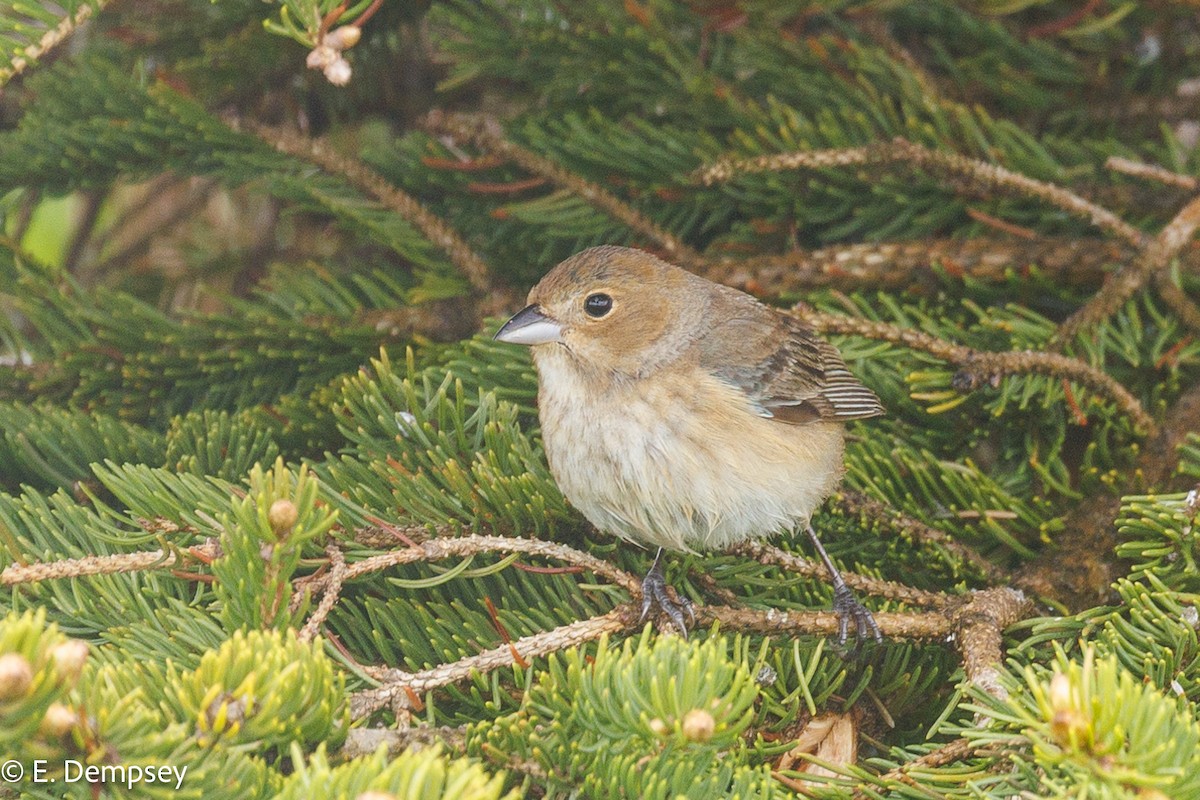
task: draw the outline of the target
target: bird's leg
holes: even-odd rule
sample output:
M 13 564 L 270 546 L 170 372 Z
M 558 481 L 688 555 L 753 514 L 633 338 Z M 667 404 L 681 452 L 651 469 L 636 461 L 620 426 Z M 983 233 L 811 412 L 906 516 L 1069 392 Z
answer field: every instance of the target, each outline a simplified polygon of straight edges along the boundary
M 807 534 L 830 575 L 832 587 L 834 591 L 833 608 L 839 619 L 839 632 L 838 639 L 839 645 L 843 645 L 847 638 L 849 622 L 854 621 L 858 640 L 864 640 L 869 633 L 877 642 L 882 640 L 882 634 L 872 614 L 856 597 L 827 553 L 810 523 L 806 528 Z
M 682 636 L 686 639 L 688 635 L 688 629 L 684 619 L 685 612 L 694 625 L 695 616 L 691 601 L 681 597 L 677 600 L 673 598 L 662 572 L 661 563 L 664 548 L 660 547 L 652 566 L 644 578 L 642 584 L 642 610 L 639 622 L 644 621 L 655 606 L 662 610 L 681 632 Z

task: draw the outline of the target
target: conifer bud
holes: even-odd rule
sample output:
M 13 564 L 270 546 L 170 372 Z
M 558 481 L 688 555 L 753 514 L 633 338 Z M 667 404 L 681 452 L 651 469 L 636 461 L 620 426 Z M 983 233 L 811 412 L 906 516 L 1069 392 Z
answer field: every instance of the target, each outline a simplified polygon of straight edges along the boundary
M 54 647 L 51 652 L 51 656 L 54 662 L 57 674 L 62 682 L 72 685 L 77 681 L 83 669 L 89 654 L 89 647 L 85 642 L 75 639 L 70 639 Z
M 75 712 L 65 705 L 58 703 L 53 703 L 48 707 L 39 729 L 41 733 L 51 738 L 62 738 L 76 726 L 78 718 Z
M 376 790 L 372 790 L 361 793 L 356 796 L 356 800 L 397 800 L 396 796 L 390 793 Z
M 0 701 L 13 700 L 24 696 L 32 683 L 33 675 L 32 667 L 25 657 L 16 653 L 10 653 L 0 656 Z
M 692 709 L 686 713 L 682 721 L 682 731 L 685 738 L 693 742 L 708 742 L 714 734 L 716 722 L 714 717 L 709 711 L 701 709 Z
M 334 85 L 341 86 L 347 85 L 351 77 L 352 71 L 349 62 L 340 57 L 324 68 L 324 74 L 328 81 Z
M 340 58 L 340 51 L 325 44 L 321 44 L 314 48 L 308 55 L 306 59 L 306 65 L 312 69 L 324 69 Z
M 669 729 L 666 723 L 661 718 L 654 718 L 649 721 L 648 725 L 652 733 L 657 736 L 664 736 L 668 733 Z
M 347 25 L 336 29 L 327 34 L 322 43 L 338 51 L 351 48 L 358 43 L 361 37 L 361 29 L 353 25 Z
M 1049 690 L 1049 699 L 1051 715 L 1050 724 L 1050 731 L 1060 745 L 1074 747 L 1085 736 L 1089 721 L 1075 706 L 1070 680 L 1065 674 L 1056 672 L 1051 679 Z
M 271 506 L 268 512 L 268 521 L 275 533 L 281 537 L 292 529 L 298 520 L 298 510 L 291 500 L 284 498 L 275 501 Z

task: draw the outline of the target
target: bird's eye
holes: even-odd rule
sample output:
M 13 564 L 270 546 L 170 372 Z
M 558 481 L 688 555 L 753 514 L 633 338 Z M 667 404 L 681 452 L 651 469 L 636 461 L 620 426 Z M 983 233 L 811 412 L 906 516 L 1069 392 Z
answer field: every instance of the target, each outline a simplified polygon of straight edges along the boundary
M 601 293 L 595 293 L 586 297 L 584 304 L 585 311 L 590 317 L 597 318 L 601 318 L 607 315 L 612 309 L 612 299 L 609 295 Z

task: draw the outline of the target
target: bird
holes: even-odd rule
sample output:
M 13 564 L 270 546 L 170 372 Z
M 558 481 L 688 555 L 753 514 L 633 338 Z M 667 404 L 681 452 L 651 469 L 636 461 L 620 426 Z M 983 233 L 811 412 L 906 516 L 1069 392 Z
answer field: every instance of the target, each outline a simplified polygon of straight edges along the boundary
M 793 316 L 736 289 L 715 283 L 639 249 L 607 245 L 586 249 L 555 266 L 528 293 L 527 306 L 502 325 L 494 340 L 530 347 L 538 379 L 537 406 L 543 444 L 551 474 L 567 500 L 598 530 L 659 550 L 642 586 L 642 619 L 657 605 L 686 636 L 685 613 L 694 616 L 690 603 L 668 592 L 661 565 L 664 551 L 724 550 L 745 541 L 804 529 L 830 576 L 842 645 L 852 622 L 859 640 L 882 637 L 873 616 L 855 597 L 819 540 L 810 518 L 842 478 L 845 423 L 885 413 L 878 396 L 852 375 L 838 350 Z

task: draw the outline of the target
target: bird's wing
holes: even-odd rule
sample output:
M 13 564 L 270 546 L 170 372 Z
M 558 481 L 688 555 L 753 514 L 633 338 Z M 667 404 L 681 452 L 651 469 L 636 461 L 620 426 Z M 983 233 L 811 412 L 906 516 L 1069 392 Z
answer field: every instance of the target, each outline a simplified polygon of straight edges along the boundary
M 885 412 L 879 398 L 851 374 L 837 349 L 792 317 L 764 306 L 751 298 L 726 295 L 714 308 L 709 333 L 700 340 L 700 366 L 711 374 L 744 392 L 752 406 L 763 416 L 794 425 L 819 421 L 847 421 L 878 416 Z

